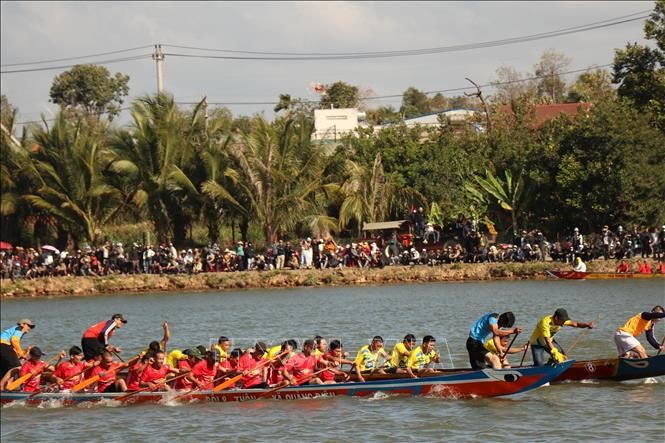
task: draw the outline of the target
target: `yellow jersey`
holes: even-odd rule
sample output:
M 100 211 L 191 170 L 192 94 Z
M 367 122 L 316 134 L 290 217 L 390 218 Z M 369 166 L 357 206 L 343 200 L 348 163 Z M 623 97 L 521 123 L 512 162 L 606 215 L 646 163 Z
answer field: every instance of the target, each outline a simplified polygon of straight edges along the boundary
M 183 354 L 181 350 L 177 349 L 175 349 L 169 353 L 166 357 L 166 364 L 173 368 L 177 369 L 178 367 L 178 363 L 180 360 L 187 359 L 187 355 Z
M 495 345 L 494 340 L 495 339 L 491 338 L 484 342 L 484 346 L 487 351 L 498 356 L 500 354 L 499 353 Z
M 389 366 L 392 368 L 398 368 L 405 369 L 409 358 L 409 351 L 403 342 L 398 342 L 395 346 L 391 352 L 391 357 Z
M 620 329 L 620 330 L 628 333 L 635 337 L 638 337 L 646 331 L 652 329 L 653 325 L 651 320 L 647 320 L 643 319 L 641 312 L 628 320 Z
M 422 369 L 426 367 L 437 355 L 435 350 L 432 350 L 427 353 L 423 352 L 421 345 L 412 350 L 407 362 L 407 367 L 414 369 Z
M 355 362 L 360 371 L 370 371 L 376 368 L 377 361 L 381 353 L 379 349 L 375 352 L 371 352 L 370 345 L 365 345 L 359 349 L 356 357 Z
M 543 318 L 538 324 L 535 329 L 530 338 L 530 345 L 538 345 L 546 347 L 547 345 L 545 338 L 550 338 L 557 333 L 562 326 L 558 326 L 554 324 L 552 315 L 548 315 Z M 570 325 L 572 321 L 566 320 L 563 325 Z
M 219 361 L 221 362 L 225 361 L 228 357 L 228 355 L 222 348 L 219 344 L 215 344 L 217 345 L 214 345 L 214 349 L 219 353 Z
M 280 345 L 282 344 L 271 347 L 268 349 L 267 358 L 269 360 L 280 354 L 281 349 L 282 345 Z

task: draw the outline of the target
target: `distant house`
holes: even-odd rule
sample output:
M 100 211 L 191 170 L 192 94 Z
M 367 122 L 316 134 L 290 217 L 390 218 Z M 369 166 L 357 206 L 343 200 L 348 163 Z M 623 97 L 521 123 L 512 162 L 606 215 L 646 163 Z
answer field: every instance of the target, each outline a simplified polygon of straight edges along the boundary
M 439 127 L 440 123 L 439 116 L 444 116 L 452 126 L 455 132 L 462 132 L 466 124 L 475 116 L 477 112 L 471 109 L 458 108 L 436 113 L 429 114 L 404 120 L 403 123 L 408 127 L 414 127 L 418 125 L 425 127 Z M 380 130 L 396 124 L 395 122 L 390 124 L 376 126 L 374 130 Z M 483 132 L 484 128 L 479 125 L 474 124 L 473 127 L 478 132 Z
M 546 122 L 557 117 L 562 114 L 573 116 L 576 116 L 580 111 L 588 112 L 592 106 L 592 102 L 580 102 L 576 103 L 568 103 L 540 104 L 532 105 L 530 109 L 533 111 L 531 128 L 538 129 Z M 497 111 L 505 114 L 514 115 L 510 105 L 502 105 Z
M 337 108 L 335 109 L 318 109 L 314 111 L 314 118 L 315 130 L 312 136 L 312 140 L 337 140 L 340 136 L 351 133 L 359 127 L 359 122 L 363 122 L 365 117 L 365 112 L 359 112 L 357 108 Z

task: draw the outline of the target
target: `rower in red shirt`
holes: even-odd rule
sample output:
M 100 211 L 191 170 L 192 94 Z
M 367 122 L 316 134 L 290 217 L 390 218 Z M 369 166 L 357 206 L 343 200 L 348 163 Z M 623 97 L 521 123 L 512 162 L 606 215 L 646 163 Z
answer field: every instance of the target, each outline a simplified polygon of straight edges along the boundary
M 144 368 L 139 377 L 139 387 L 163 390 L 169 389 L 165 382 L 168 374 L 178 374 L 178 370 L 170 367 L 169 365 L 165 364 L 165 352 L 160 350 L 156 352 L 149 358 L 148 362 L 149 364 Z
M 22 366 L 19 373 L 19 378 L 32 372 L 33 376 L 24 383 L 22 391 L 27 392 L 34 392 L 39 390 L 42 372 L 47 371 L 55 371 L 54 367 L 40 360 L 41 356 L 46 355 L 37 347 L 31 347 L 29 354 L 29 358 Z M 64 351 L 60 353 L 60 358 L 64 358 L 67 354 Z
M 319 377 L 323 384 L 334 384 L 336 376 L 342 377 L 346 382 L 349 378 L 349 374 L 341 370 L 341 366 L 344 364 L 348 364 L 352 366 L 352 370 L 355 365 L 354 361 L 343 358 L 344 356 L 342 344 L 339 340 L 332 340 L 329 345 L 328 351 L 323 354 L 320 362 L 316 369 L 319 370 L 328 366 L 327 370 L 322 372 Z
M 267 351 L 267 346 L 264 342 L 258 341 L 252 351 L 248 351 L 239 358 L 237 371 L 244 373 L 241 382 L 243 389 L 256 388 L 266 388 L 267 369 L 262 363 L 265 362 L 264 355 Z
M 219 361 L 219 354 L 216 350 L 214 351 L 208 350 L 204 358 L 197 363 L 192 368 L 192 375 L 199 389 L 207 390 L 213 388 L 213 381 L 216 379 L 220 364 Z
M 308 339 L 303 344 L 303 351 L 290 358 L 288 363 L 284 372 L 284 377 L 288 380 L 291 385 L 297 386 L 303 384 L 322 384 L 321 380 L 317 377 L 312 378 L 310 377 L 314 372 L 317 365 L 320 361 L 322 357 L 314 355 L 315 344 L 314 340 Z M 327 366 L 324 362 L 322 366 Z
M 202 359 L 202 355 L 198 349 L 194 348 L 195 349 L 187 349 L 182 352 L 188 357 L 178 361 L 177 369 L 178 369 L 180 375 L 191 372 L 193 367 Z M 189 374 L 190 375 L 177 379 L 174 383 L 174 389 L 179 390 L 191 390 L 196 381 L 193 375 Z
M 69 351 L 70 359 L 57 365 L 54 373 L 55 381 L 61 390 L 69 390 L 83 379 L 84 373 L 87 369 L 93 367 L 93 362 L 83 362 L 83 353 L 80 347 L 74 345 Z
M 619 265 L 616 270 L 616 272 L 621 273 L 626 273 L 630 272 L 630 266 L 626 260 L 624 258 Z
M 99 379 L 96 384 L 96 392 L 104 393 L 117 392 L 123 392 L 127 391 L 127 385 L 124 379 L 120 378 L 117 378 L 117 371 L 127 366 L 127 364 L 113 361 L 113 356 L 109 351 L 105 351 L 102 355 L 101 363 L 93 368 L 91 372 L 91 377 L 99 375 Z
M 218 382 L 222 383 L 234 376 L 238 374 L 238 365 L 239 359 L 243 353 L 241 348 L 235 348 L 229 353 L 227 358 L 224 361 L 220 362 L 220 373 L 224 373 L 224 377 Z
M 269 386 L 275 386 L 283 383 L 284 379 L 284 372 L 288 363 L 289 357 L 293 351 L 293 346 L 287 341 L 282 343 L 279 353 L 284 357 L 274 359 L 271 363 L 267 365 L 267 382 Z
M 128 391 L 135 391 L 140 389 L 139 383 L 141 374 L 150 363 L 150 354 L 144 354 L 141 359 L 140 359 L 129 368 L 126 381 Z

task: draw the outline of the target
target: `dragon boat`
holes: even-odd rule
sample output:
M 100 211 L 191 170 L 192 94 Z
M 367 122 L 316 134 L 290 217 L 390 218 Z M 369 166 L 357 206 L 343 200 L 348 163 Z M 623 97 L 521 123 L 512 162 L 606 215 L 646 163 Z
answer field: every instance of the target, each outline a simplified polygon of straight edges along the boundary
M 547 270 L 546 272 L 548 275 L 562 279 L 571 280 L 598 279 L 638 279 L 661 278 L 665 278 L 665 274 L 648 274 L 636 273 L 596 272 L 563 271 Z
M 665 376 L 665 354 L 648 357 L 644 359 L 611 358 L 577 361 L 571 365 L 568 369 L 554 379 L 553 382 L 570 381 L 593 380 L 606 380 L 619 381 L 639 379 L 662 376 Z
M 156 403 L 172 401 L 180 401 L 184 402 L 197 401 L 215 403 L 264 399 L 279 399 L 286 400 L 307 398 L 348 396 L 365 397 L 380 393 L 395 395 L 427 396 L 458 399 L 502 396 L 522 393 L 539 387 L 557 378 L 572 366 L 575 361 L 569 361 L 551 366 L 512 368 L 508 369 L 485 369 L 473 371 L 452 371 L 446 370 L 417 378 L 410 378 L 406 374 L 374 376 L 364 382 L 353 381 L 333 384 L 292 386 L 276 389 L 230 389 L 217 392 L 208 391 L 193 391 L 187 394 L 175 391 L 155 392 L 140 392 L 128 397 L 126 393 L 93 393 L 41 392 L 36 394 L 27 392 L 4 391 L 0 392 L 0 401 L 3 405 L 13 402 L 24 402 L 29 405 L 37 405 L 44 402 L 59 402 L 64 405 L 120 399 L 124 403 Z

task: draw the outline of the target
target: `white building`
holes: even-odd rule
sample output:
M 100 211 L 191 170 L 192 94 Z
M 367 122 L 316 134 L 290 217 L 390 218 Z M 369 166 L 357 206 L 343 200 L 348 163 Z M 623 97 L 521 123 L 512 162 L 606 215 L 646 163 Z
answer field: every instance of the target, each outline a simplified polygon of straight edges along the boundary
M 340 108 L 336 109 L 319 109 L 314 111 L 315 126 L 315 130 L 312 136 L 312 140 L 336 140 L 342 135 L 353 132 L 365 118 L 365 112 L 359 112 L 357 108 Z

